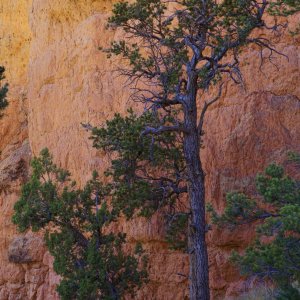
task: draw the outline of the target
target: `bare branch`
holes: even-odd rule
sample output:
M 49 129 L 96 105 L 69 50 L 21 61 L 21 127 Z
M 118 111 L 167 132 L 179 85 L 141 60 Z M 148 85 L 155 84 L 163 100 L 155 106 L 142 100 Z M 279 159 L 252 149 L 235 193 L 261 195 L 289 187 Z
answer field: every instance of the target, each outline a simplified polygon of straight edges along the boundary
M 83 128 L 87 131 L 92 131 L 93 127 L 90 123 L 84 123 L 82 122 L 80 123 Z
M 189 276 L 185 275 L 181 273 L 177 273 L 178 276 L 184 277 L 188 279 L 189 279 Z
M 146 127 L 144 131 L 141 133 L 141 137 L 142 136 L 150 134 L 158 135 L 164 132 L 180 132 L 189 133 L 189 132 L 185 127 L 177 125 L 178 126 L 161 126 L 157 128 L 151 127 Z
M 198 133 L 199 137 L 201 136 L 204 122 L 205 114 L 208 108 L 218 100 L 221 96 L 224 83 L 223 81 L 219 87 L 219 89 L 218 93 L 216 97 L 209 101 L 204 103 L 204 106 L 201 112 L 201 113 L 198 126 Z

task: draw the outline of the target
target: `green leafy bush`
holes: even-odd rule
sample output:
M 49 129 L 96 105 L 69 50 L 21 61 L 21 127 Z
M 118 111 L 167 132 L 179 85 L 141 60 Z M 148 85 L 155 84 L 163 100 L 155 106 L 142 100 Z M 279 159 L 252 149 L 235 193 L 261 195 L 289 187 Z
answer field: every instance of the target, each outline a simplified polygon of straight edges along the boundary
M 115 211 L 109 204 L 107 198 L 109 194 L 109 187 L 103 185 L 99 179 L 98 175 L 95 171 L 92 178 L 82 189 L 77 187 L 75 182 L 71 181 L 69 172 L 56 166 L 53 162 L 48 150 L 44 148 L 39 157 L 32 159 L 32 174 L 28 182 L 23 186 L 21 198 L 15 203 L 13 221 L 22 233 L 29 229 L 45 232 L 45 239 L 47 247 L 54 258 L 54 271 L 63 277 L 57 289 L 62 299 L 119 299 L 126 294 L 134 293 L 147 279 L 146 267 L 147 261 L 140 246 L 137 247 L 135 252 L 130 255 L 123 253 L 123 247 L 126 241 L 125 233 L 110 233 L 107 226 L 118 219 Z
M 275 282 L 278 288 L 277 299 L 300 299 L 300 294 L 299 289 L 295 288 L 300 281 L 300 182 L 286 175 L 285 175 L 283 167 L 273 164 L 266 168 L 264 174 L 258 174 L 256 178 L 256 184 L 257 190 L 261 196 L 261 200 L 254 200 L 241 193 L 231 193 L 227 195 L 225 212 L 219 216 L 210 205 L 209 209 L 214 223 L 220 225 L 236 226 L 256 222 L 257 238 L 255 242 L 246 249 L 244 255 L 234 252 L 231 258 L 234 263 L 240 268 L 242 274 L 248 276 L 257 276 L 267 281 L 271 281 Z M 267 243 L 262 237 L 270 237 Z

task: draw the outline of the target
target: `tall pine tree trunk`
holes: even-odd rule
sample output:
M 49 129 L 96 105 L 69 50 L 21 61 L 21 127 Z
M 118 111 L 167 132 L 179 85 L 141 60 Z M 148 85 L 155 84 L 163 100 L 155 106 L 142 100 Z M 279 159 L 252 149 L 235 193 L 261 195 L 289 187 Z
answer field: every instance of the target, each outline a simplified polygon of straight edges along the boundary
M 186 99 L 186 106 L 184 114 L 185 120 L 185 126 L 188 130 L 184 137 L 184 153 L 186 162 L 188 177 L 188 190 L 191 213 L 189 224 L 189 232 L 188 236 L 189 248 L 190 272 L 189 276 L 190 286 L 190 300 L 210 300 L 209 285 L 208 254 L 205 239 L 206 224 L 205 219 L 205 197 L 204 174 L 201 163 L 200 156 L 200 144 L 197 126 L 196 88 L 190 87 L 191 92 Z

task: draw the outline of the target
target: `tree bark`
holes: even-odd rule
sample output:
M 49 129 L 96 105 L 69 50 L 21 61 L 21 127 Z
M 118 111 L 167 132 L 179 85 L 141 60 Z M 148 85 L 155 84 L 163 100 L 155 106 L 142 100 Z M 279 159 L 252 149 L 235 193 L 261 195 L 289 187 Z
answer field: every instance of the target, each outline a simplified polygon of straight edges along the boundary
M 187 96 L 186 105 L 184 112 L 184 124 L 188 131 L 184 136 L 184 153 L 187 166 L 188 178 L 188 190 L 191 213 L 189 224 L 189 230 L 188 239 L 189 245 L 190 275 L 190 300 L 210 300 L 209 283 L 208 254 L 205 239 L 206 226 L 205 217 L 205 197 L 204 174 L 201 163 L 200 154 L 200 142 L 197 127 L 197 115 L 196 98 L 197 88 L 195 84 L 197 80 L 195 78 L 191 78 L 190 85 L 190 92 Z

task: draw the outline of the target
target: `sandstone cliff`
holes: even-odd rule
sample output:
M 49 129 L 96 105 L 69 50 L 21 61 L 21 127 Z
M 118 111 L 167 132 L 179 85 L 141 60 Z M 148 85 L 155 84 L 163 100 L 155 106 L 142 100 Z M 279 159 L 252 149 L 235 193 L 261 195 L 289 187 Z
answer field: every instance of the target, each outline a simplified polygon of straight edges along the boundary
M 80 122 L 89 122 L 98 126 L 117 112 L 124 112 L 129 106 L 128 99 L 129 89 L 122 86 L 122 80 L 113 72 L 114 66 L 97 48 L 106 44 L 122 33 L 105 29 L 105 21 L 112 6 L 113 0 L 62 0 L 0 0 L 0 63 L 6 66 L 10 90 L 9 95 L 10 105 L 6 116 L 0 123 L 0 212 L 0 300 L 11 299 L 56 299 L 55 286 L 59 279 L 53 272 L 51 256 L 45 251 L 40 237 L 29 233 L 25 236 L 18 235 L 11 221 L 13 206 L 20 191 L 20 187 L 27 175 L 30 156 L 37 154 L 45 145 L 49 148 L 58 164 L 69 169 L 79 182 L 85 182 L 93 169 L 104 169 L 107 163 L 96 150 L 92 148 L 86 131 L 81 127 Z M 290 58 L 278 57 L 276 62 L 280 69 L 270 64 L 264 66 L 263 72 L 259 71 L 259 51 L 249 47 L 244 56 L 243 72 L 246 84 L 244 89 L 228 83 L 224 97 L 207 115 L 204 159 L 207 176 L 207 195 L 220 211 L 224 205 L 224 192 L 233 189 L 251 190 L 254 175 L 272 161 L 283 161 L 287 150 L 300 150 L 300 130 L 299 39 L 287 35 L 282 39 L 274 40 L 280 50 Z M 176 273 L 188 273 L 187 257 L 182 254 L 168 251 L 166 245 L 162 242 L 161 221 L 155 218 L 149 222 L 140 219 L 128 223 L 124 222 L 119 225 L 128 233 L 130 241 L 142 240 L 150 255 L 151 267 L 149 271 L 151 282 L 137 295 L 136 299 L 183 299 L 188 295 L 187 280 Z M 231 249 L 241 249 L 253 238 L 253 229 L 246 228 L 238 232 L 213 230 L 208 236 L 210 257 L 211 285 L 215 299 L 223 299 L 227 296 L 234 296 L 244 291 L 247 287 L 240 279 L 238 272 L 227 262 Z M 290 20 L 292 27 L 299 15 Z

